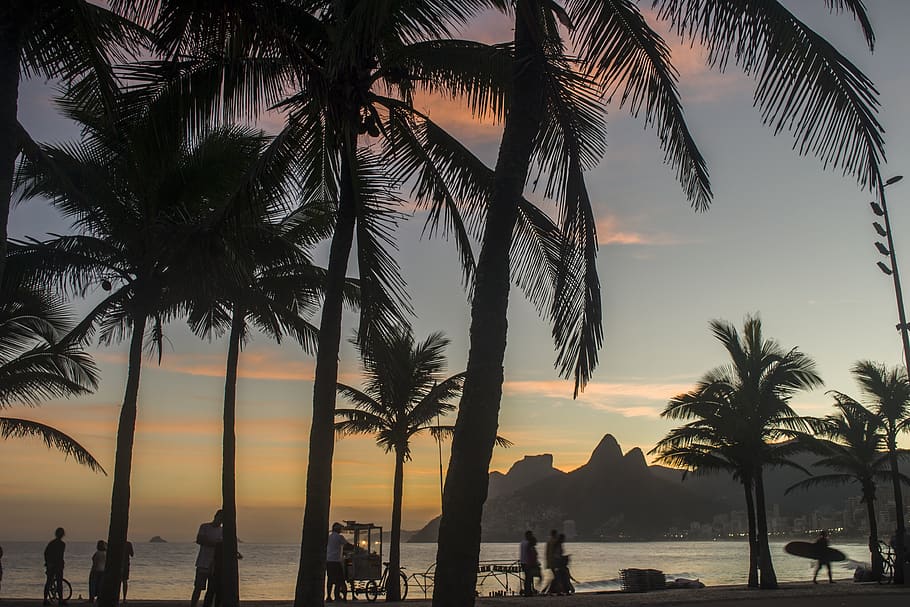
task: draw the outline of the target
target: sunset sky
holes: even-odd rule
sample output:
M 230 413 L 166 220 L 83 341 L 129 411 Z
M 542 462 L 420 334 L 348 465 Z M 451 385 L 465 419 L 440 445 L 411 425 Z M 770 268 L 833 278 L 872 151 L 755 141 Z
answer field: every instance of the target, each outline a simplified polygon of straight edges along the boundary
M 500 433 L 516 445 L 494 453 L 493 468 L 502 471 L 526 454 L 553 453 L 556 467 L 568 470 L 583 464 L 603 434 L 613 434 L 625 450 L 640 446 L 646 452 L 673 425 L 657 417 L 670 396 L 688 389 L 702 373 L 726 360 L 706 325 L 715 317 L 740 323 L 746 313 L 760 312 L 767 333 L 787 347 L 798 346 L 816 360 L 826 388 L 794 398 L 794 407 L 804 415 L 830 413 L 829 388 L 860 396 L 848 370 L 858 358 L 900 364 L 901 352 L 891 281 L 877 270 L 869 192 L 862 192 L 855 182 L 791 151 L 792 139 L 786 132 L 775 138 L 752 106 L 753 83 L 732 66 L 723 74 L 706 70 L 701 54 L 671 37 L 688 123 L 709 164 L 716 199 L 708 212 L 694 213 L 663 159 L 656 134 L 622 108 L 610 107 L 607 156 L 587 180 L 598 218 L 600 247 L 598 261 L 604 296 L 605 344 L 594 380 L 577 400 L 572 399 L 572 383 L 557 378 L 549 329 L 517 290 L 513 290 Z M 149 358 L 143 371 L 132 480 L 131 540 L 142 542 L 156 534 L 172 541 L 192 541 L 198 524 L 210 518 L 220 501 L 220 447 L 225 341 L 202 342 L 179 323 L 170 326 L 162 365 Z M 240 361 L 238 448 L 239 535 L 246 541 L 297 542 L 300 538 L 314 361 L 292 344 L 276 345 L 259 336 L 246 346 Z M 821 1 L 792 0 L 786 4 L 865 70 L 880 90 L 889 164 L 883 173 L 909 177 L 888 190 L 899 259 L 910 273 L 910 40 L 910 1 L 868 0 L 877 39 L 874 55 L 866 49 L 858 26 L 846 15 L 828 15 Z M 0 441 L 0 540 L 43 539 L 61 524 L 75 541 L 106 537 L 112 478 L 94 474 L 31 440 Z M 416 313 L 413 323 L 418 340 L 439 329 L 450 336 L 449 373 L 461 371 L 466 362 L 469 313 L 453 243 L 421 237 L 425 214 L 417 213 L 399 229 L 400 260 Z M 15 408 L 4 413 L 49 422 L 81 441 L 112 472 L 115 434 L 126 374 L 126 347 L 93 349 L 103 373 L 102 385 L 95 395 L 32 409 Z M 393 460 L 366 438 L 345 438 L 336 445 L 331 518 L 389 522 Z M 417 528 L 439 513 L 439 474 L 436 444 L 421 438 L 406 469 L 404 527 Z M 38 141 L 74 140 L 76 129 L 54 113 L 51 85 L 33 80 L 20 89 L 20 119 Z M 423 107 L 492 165 L 499 142 L 500 126 L 477 123 L 457 104 L 427 99 Z M 35 200 L 13 210 L 10 235 L 39 237 L 68 227 L 45 203 Z M 498 43 L 511 37 L 508 20 L 491 15 L 466 30 L 463 37 Z M 340 380 L 358 386 L 360 367 L 351 345 L 343 344 Z M 345 336 L 351 336 L 355 318 L 345 317 Z

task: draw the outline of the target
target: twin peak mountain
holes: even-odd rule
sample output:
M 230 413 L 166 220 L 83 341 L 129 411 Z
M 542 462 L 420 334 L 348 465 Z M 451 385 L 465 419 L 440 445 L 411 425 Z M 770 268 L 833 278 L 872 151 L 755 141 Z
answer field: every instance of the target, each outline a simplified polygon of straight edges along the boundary
M 552 454 L 526 456 L 513 464 L 506 474 L 495 471 L 489 474 L 488 497 L 482 518 L 482 538 L 488 542 L 519 541 L 526 529 L 532 529 L 541 537 L 551 529 L 574 528 L 578 535 L 573 539 L 591 541 L 660 539 L 672 529 L 688 529 L 692 522 L 710 522 L 714 515 L 744 508 L 743 487 L 728 476 L 688 476 L 684 482 L 682 471 L 661 466 L 649 466 L 641 449 L 635 448 L 624 454 L 615 438 L 607 433 L 596 447 L 586 464 L 568 473 L 554 468 Z M 766 472 L 766 488 L 769 505 L 777 503 L 794 514 L 810 511 L 824 504 L 839 503 L 851 493 L 842 489 L 783 496 L 784 489 L 805 476 L 800 473 L 787 470 Z M 438 532 L 438 516 L 410 538 L 410 542 L 435 542 Z M 573 521 L 575 525 L 565 525 L 566 521 Z

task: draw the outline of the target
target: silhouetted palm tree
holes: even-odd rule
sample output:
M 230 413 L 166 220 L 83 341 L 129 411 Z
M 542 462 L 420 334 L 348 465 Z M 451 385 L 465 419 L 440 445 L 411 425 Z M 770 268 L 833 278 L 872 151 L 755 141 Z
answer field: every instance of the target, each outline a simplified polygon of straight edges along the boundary
M 369 348 L 355 340 L 364 364 L 364 386 L 362 390 L 338 383 L 338 394 L 355 404 L 355 409 L 338 409 L 335 414 L 343 419 L 334 425 L 339 435 L 375 434 L 377 444 L 388 452 L 394 451 L 395 463 L 387 600 L 400 601 L 400 542 L 404 464 L 411 459 L 411 439 L 418 434 L 429 432 L 438 439 L 453 432 L 453 426 L 439 426 L 438 417 L 454 410 L 456 406 L 450 402 L 460 396 L 464 374 L 460 373 L 444 379 L 440 376 L 446 364 L 444 351 L 450 341 L 441 333 L 432 333 L 424 342 L 416 344 L 409 328 L 401 328 L 386 339 L 377 339 Z M 505 447 L 510 443 L 500 438 L 499 443 Z
M 742 482 L 747 493 L 755 492 L 755 542 L 750 541 L 750 585 L 755 584 L 752 564 L 756 562 L 760 573 L 759 585 L 763 588 L 775 588 L 777 583 L 768 543 L 763 467 L 794 465 L 787 458 L 800 448 L 795 442 L 782 443 L 780 439 L 791 438 L 799 431 L 807 428 L 806 421 L 790 409 L 789 400 L 795 392 L 816 387 L 822 383 L 810 358 L 796 349 L 784 350 L 776 341 L 763 338 L 761 320 L 757 316 L 745 318 L 742 338 L 732 323 L 716 320 L 711 322 L 712 333 L 724 346 L 730 356 L 731 364 L 711 370 L 699 381 L 695 389 L 672 399 L 661 415 L 670 419 L 692 419 L 689 423 L 668 433 L 653 449 L 660 461 L 700 473 L 721 470 L 731 471 Z
M 900 482 L 897 441 L 898 435 L 910 429 L 910 385 L 904 367 L 898 366 L 889 369 L 883 364 L 867 361 L 858 361 L 851 370 L 867 400 L 867 404 L 881 419 L 883 425 L 891 472 L 892 487 L 894 492 L 896 528 L 895 563 L 904 563 L 907 546 L 905 544 L 906 527 L 904 516 L 902 490 Z M 895 584 L 905 584 L 904 568 L 896 565 L 894 579 Z
M 140 28 L 97 4 L 86 0 L 6 0 L 0 4 L 0 276 L 6 259 L 7 227 L 13 184 L 15 161 L 28 137 L 17 120 L 18 92 L 21 79 L 39 75 L 48 80 L 61 79 L 68 83 L 88 73 L 100 89 L 104 90 L 107 103 L 112 103 L 116 85 L 110 63 L 131 56 L 146 36 Z
M 306 205 L 281 220 L 273 216 L 280 212 L 276 200 L 284 197 L 282 190 L 290 188 L 288 183 L 276 185 L 252 204 L 244 204 L 239 200 L 232 201 L 234 219 L 225 222 L 224 257 L 242 271 L 236 276 L 228 276 L 225 284 L 215 286 L 215 299 L 193 301 L 189 321 L 195 332 L 205 335 L 229 333 L 224 396 L 222 498 L 224 528 L 222 584 L 222 603 L 229 606 L 239 604 L 235 437 L 237 375 L 240 353 L 253 327 L 280 343 L 285 336 L 292 336 L 310 355 L 315 352 L 317 329 L 306 319 L 318 310 L 326 273 L 311 262 L 308 248 L 330 235 L 332 217 L 319 204 Z M 353 303 L 356 298 L 356 287 L 350 284 L 348 298 Z M 291 173 L 270 168 L 286 178 L 278 181 L 290 181 Z
M 6 272 L 0 282 L 3 286 L 3 296 L 0 302 L 0 410 L 21 404 L 34 406 L 49 398 L 65 398 L 91 393 L 97 385 L 98 377 L 94 362 L 77 343 L 67 339 L 72 320 L 62 301 L 50 295 L 48 291 L 13 279 L 10 272 Z M 1 416 L 0 421 L 0 437 L 4 438 L 32 436 L 41 438 L 48 447 L 56 449 L 96 472 L 106 473 L 95 458 L 72 437 L 51 426 L 30 420 Z
M 784 493 L 799 489 L 809 489 L 819 486 L 838 486 L 854 482 L 860 485 L 862 502 L 866 504 L 869 527 L 869 547 L 871 555 L 873 576 L 876 580 L 881 576 L 882 568 L 875 504 L 877 482 L 890 481 L 889 453 L 882 449 L 885 445 L 884 426 L 882 420 L 849 396 L 838 392 L 831 392 L 836 402 L 835 407 L 839 412 L 811 422 L 813 435 L 805 436 L 801 441 L 810 451 L 822 457 L 813 466 L 833 471 L 826 474 L 815 475 L 792 485 Z
M 16 251 L 46 280 L 55 282 L 61 289 L 82 294 L 101 286 L 104 296 L 74 331 L 90 336 L 97 328 L 102 345 L 130 338 L 126 388 L 118 428 L 105 582 L 101 594 L 101 605 L 112 607 L 117 600 L 129 519 L 131 461 L 144 339 L 148 337 L 160 360 L 164 323 L 184 311 L 190 298 L 205 297 L 205 288 L 220 281 L 198 280 L 203 276 L 236 271 L 224 258 L 213 258 L 212 239 L 218 237 L 217 225 L 204 222 L 214 201 L 230 199 L 251 176 L 246 172 L 257 162 L 262 145 L 261 137 L 240 127 L 226 127 L 191 136 L 155 104 L 136 114 L 116 111 L 112 119 L 95 96 L 65 97 L 60 102 L 65 115 L 85 129 L 80 145 L 41 146 L 39 160 L 26 159 L 18 176 L 24 198 L 45 197 L 73 221 L 77 234 L 30 242 Z
M 565 54 L 558 21 L 569 28 L 572 43 L 594 85 L 604 94 L 614 96 L 658 129 L 663 149 L 694 206 L 706 209 L 711 196 L 705 164 L 685 124 L 677 93 L 677 74 L 670 64 L 668 47 L 647 24 L 633 1 L 566 0 L 565 8 L 550 0 L 516 0 L 502 3 L 515 10 L 515 59 L 509 97 L 504 104 L 505 123 L 473 291 L 471 338 L 463 397 L 460 403 L 440 527 L 433 605 L 473 605 L 480 540 L 480 526 L 493 439 L 498 421 L 506 337 L 510 266 L 523 261 L 511 254 L 510 240 L 517 216 L 516 202 L 521 198 L 535 159 L 549 175 L 546 188 L 560 200 L 563 233 L 582 255 L 583 263 L 556 269 L 558 287 L 551 308 L 560 371 L 575 378 L 575 391 L 584 387 L 595 366 L 601 340 L 599 286 L 593 259 L 596 246 L 593 210 L 584 187 L 582 172 L 599 158 L 597 113 L 581 82 L 572 87 L 552 70 Z M 882 130 L 874 116 L 878 103 L 875 88 L 857 68 L 777 2 L 709 0 L 654 0 L 659 16 L 674 25 L 683 36 L 707 45 L 709 64 L 722 68 L 731 58 L 759 80 L 756 99 L 764 120 L 778 131 L 787 128 L 796 136 L 800 153 L 810 153 L 855 175 L 862 185 L 881 187 Z M 849 9 L 860 22 L 871 46 L 874 37 L 861 3 L 828 3 L 831 10 Z M 554 135 L 562 130 L 564 146 L 555 144 Z

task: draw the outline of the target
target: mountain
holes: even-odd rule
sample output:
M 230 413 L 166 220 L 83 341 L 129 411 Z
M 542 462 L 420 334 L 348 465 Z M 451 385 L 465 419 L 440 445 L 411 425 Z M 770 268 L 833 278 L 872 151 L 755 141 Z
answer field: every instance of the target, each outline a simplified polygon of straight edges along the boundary
M 526 456 L 512 466 L 506 474 L 492 472 L 489 478 L 488 499 L 485 506 L 482 523 L 484 541 L 513 541 L 529 529 L 543 535 L 550 529 L 575 528 L 578 540 L 651 539 L 662 537 L 671 527 L 687 529 L 692 521 L 710 522 L 714 515 L 744 509 L 743 487 L 727 475 L 696 476 L 688 475 L 684 482 L 682 471 L 661 466 L 648 466 L 642 451 L 636 447 L 624 454 L 614 436 L 606 434 L 595 449 L 586 464 L 567 473 L 553 468 L 553 457 L 549 454 Z M 768 508 L 778 503 L 782 513 L 792 516 L 842 505 L 845 498 L 856 493 L 854 487 L 826 488 L 784 496 L 784 489 L 806 476 L 798 470 L 766 470 L 765 481 Z M 433 542 L 437 538 L 439 521 L 438 516 L 411 537 L 410 542 Z M 808 455 L 795 458 L 799 464 L 809 468 L 814 456 Z

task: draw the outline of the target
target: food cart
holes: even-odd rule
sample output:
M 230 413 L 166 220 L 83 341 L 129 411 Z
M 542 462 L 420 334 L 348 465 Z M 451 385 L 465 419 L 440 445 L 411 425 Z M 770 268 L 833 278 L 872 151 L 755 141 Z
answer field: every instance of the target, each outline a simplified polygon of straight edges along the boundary
M 374 601 L 381 591 L 380 584 L 383 572 L 382 551 L 382 527 L 367 523 L 359 523 L 355 521 L 344 521 L 342 532 L 347 536 L 353 546 L 346 547 L 344 553 L 344 566 L 345 580 L 354 596 L 361 593 L 370 601 Z

